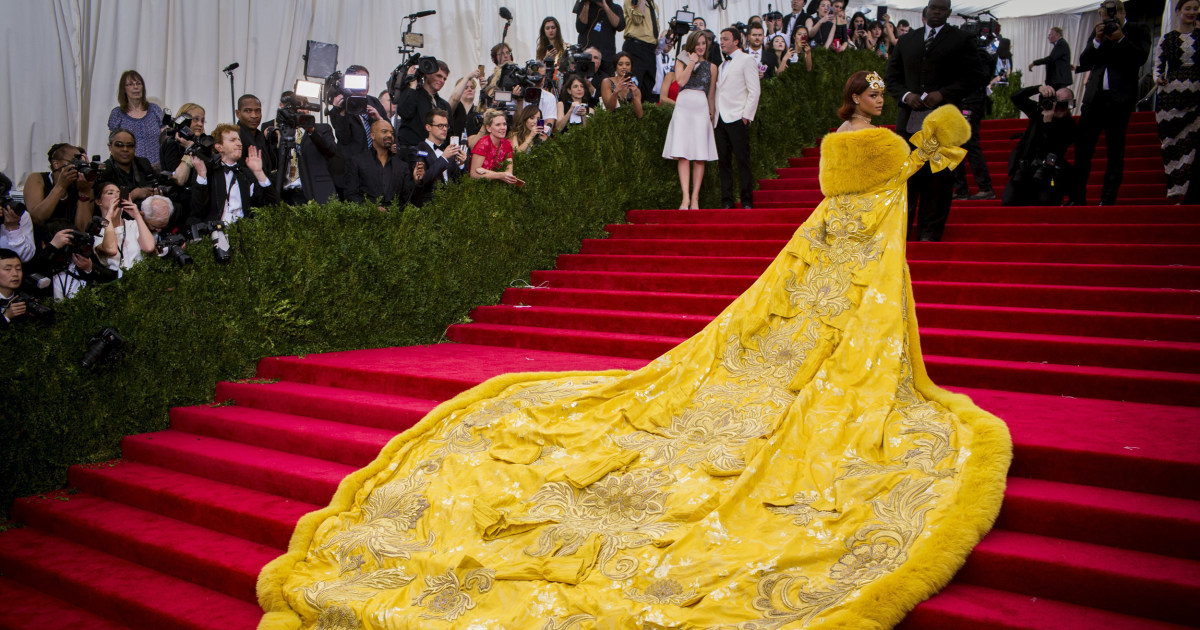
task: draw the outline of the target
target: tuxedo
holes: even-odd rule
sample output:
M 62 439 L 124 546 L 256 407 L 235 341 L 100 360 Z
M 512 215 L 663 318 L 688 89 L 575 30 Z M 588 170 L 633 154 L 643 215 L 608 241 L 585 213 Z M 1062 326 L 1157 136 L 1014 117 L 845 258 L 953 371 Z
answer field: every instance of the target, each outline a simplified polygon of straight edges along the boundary
M 792 38 L 796 26 L 805 26 L 809 16 L 804 13 L 790 13 L 783 17 L 782 31 L 785 35 L 789 43 L 789 47 L 791 46 Z
M 1046 75 L 1045 84 L 1057 89 L 1070 86 L 1072 82 L 1072 75 L 1070 67 L 1070 60 L 1071 54 L 1069 44 L 1061 37 L 1053 46 L 1051 53 L 1046 57 L 1033 61 L 1030 65 L 1046 65 Z
M 226 177 L 227 167 L 219 161 L 207 164 L 207 176 L 203 181 L 195 175 L 191 188 L 191 199 L 190 214 L 186 220 L 187 225 L 223 220 L 225 214 L 228 198 L 235 185 L 242 204 L 241 213 L 247 218 L 253 214 L 253 208 L 273 205 L 280 201 L 279 193 L 275 186 L 270 184 L 262 185 L 246 167 L 239 162 L 232 167 L 233 176 L 232 181 Z
M 380 162 L 374 150 L 369 153 L 361 153 L 347 157 L 346 163 L 346 197 L 348 201 L 363 203 L 369 200 L 383 207 L 398 199 L 402 205 L 407 203 L 414 192 L 416 185 L 413 179 L 412 167 L 397 155 L 389 154 L 385 164 Z
M 414 205 L 421 206 L 431 200 L 437 188 L 444 183 L 458 179 L 464 172 L 464 167 L 469 163 L 469 159 L 460 165 L 441 156 L 442 150 L 436 147 L 428 140 L 417 148 L 428 153 L 421 158 L 425 166 L 425 174 L 417 186 L 413 199 Z
M 1100 203 L 1115 204 L 1122 180 L 1126 133 L 1130 117 L 1138 99 L 1138 81 L 1141 67 L 1148 57 L 1151 43 L 1149 33 L 1141 26 L 1127 21 L 1122 27 L 1123 38 L 1118 42 L 1104 38 L 1098 46 L 1090 33 L 1080 56 L 1077 72 L 1090 71 L 1082 102 L 1075 156 L 1076 181 L 1071 200 L 1078 205 L 1086 204 L 1086 189 L 1095 148 L 1102 131 L 1106 137 L 1107 161 Z
M 722 201 L 723 207 L 732 207 L 734 200 L 732 175 L 733 157 L 737 157 L 742 208 L 752 207 L 752 196 L 753 176 L 751 171 L 749 137 L 749 125 L 746 121 L 752 121 L 756 113 L 761 91 L 757 60 L 742 50 L 735 50 L 719 70 L 717 85 L 717 119 L 715 127 L 715 137 L 718 153 Z
M 955 27 L 944 24 L 931 34 L 928 26 L 917 29 L 900 38 L 888 60 L 886 77 L 887 91 L 896 100 L 898 108 L 896 131 L 907 140 L 912 134 L 908 129 L 913 116 L 924 116 L 928 110 L 915 111 L 904 102 L 904 95 L 911 93 L 919 97 L 927 93 L 940 92 L 944 103 L 961 108 L 965 98 L 987 83 L 990 74 L 985 69 L 973 38 Z M 948 169 L 935 173 L 926 165 L 908 180 L 909 236 L 913 236 L 914 219 L 921 240 L 940 241 L 949 213 L 955 182 L 954 172 Z

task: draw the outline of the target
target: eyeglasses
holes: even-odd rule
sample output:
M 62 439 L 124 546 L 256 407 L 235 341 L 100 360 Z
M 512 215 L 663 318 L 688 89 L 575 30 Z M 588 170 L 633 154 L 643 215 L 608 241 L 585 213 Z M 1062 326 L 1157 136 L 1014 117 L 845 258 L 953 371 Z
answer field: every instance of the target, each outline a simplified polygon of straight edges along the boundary
M 449 127 L 449 123 L 442 123 L 438 124 L 430 123 L 429 126 L 441 129 L 446 129 Z
M 115 148 L 123 149 L 128 148 L 135 148 L 135 143 L 131 142 L 127 143 L 125 142 L 115 141 L 111 144 Z
M 141 86 L 145 85 L 141 82 L 136 81 L 133 81 L 125 83 L 125 87 L 135 87 Z

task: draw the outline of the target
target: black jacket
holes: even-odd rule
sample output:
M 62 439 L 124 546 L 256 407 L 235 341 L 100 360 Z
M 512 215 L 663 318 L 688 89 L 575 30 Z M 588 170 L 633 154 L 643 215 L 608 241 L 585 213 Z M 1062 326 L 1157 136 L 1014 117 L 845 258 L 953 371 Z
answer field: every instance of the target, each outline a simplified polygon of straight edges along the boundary
M 1127 22 L 1121 27 L 1125 37 L 1118 41 L 1104 40 L 1097 48 L 1090 33 L 1085 43 L 1076 72 L 1091 71 L 1085 90 L 1082 103 L 1085 108 L 1103 91 L 1103 81 L 1106 70 L 1109 76 L 1109 93 L 1114 102 L 1131 106 L 1138 100 L 1138 81 L 1141 67 L 1148 57 L 1150 49 L 1150 37 L 1147 31 L 1137 23 Z
M 436 190 L 444 182 L 443 173 L 449 173 L 449 180 L 454 181 L 463 175 L 470 162 L 468 158 L 461 166 L 442 157 L 437 157 L 430 145 L 426 142 L 417 147 L 429 154 L 421 158 L 425 165 L 425 175 L 418 184 L 412 200 L 415 205 L 420 206 L 431 200 Z
M 411 166 L 398 156 L 388 155 L 386 166 L 380 162 L 373 151 L 350 156 L 347 160 L 345 193 L 348 201 L 363 202 L 370 200 L 384 207 L 398 199 L 402 204 L 410 199 L 415 190 L 416 184 L 413 178 Z
M 108 182 L 116 183 L 119 187 L 127 189 L 146 187 L 152 187 L 156 185 L 155 177 L 156 173 L 148 159 L 141 157 L 134 157 L 131 166 L 131 170 L 127 173 L 116 164 L 111 156 L 103 164 L 102 174 L 98 178 L 94 190 L 99 192 L 99 185 Z
M 253 129 L 237 124 L 239 134 L 243 147 L 242 156 L 240 163 L 245 167 L 245 160 L 249 153 L 249 147 L 254 146 L 259 150 L 263 161 L 263 169 L 269 178 L 273 177 L 273 173 L 277 170 L 278 156 L 269 143 L 264 132 L 259 129 Z
M 311 133 L 305 133 L 299 147 L 300 153 L 298 167 L 303 194 L 306 200 L 326 203 L 336 198 L 335 182 L 331 169 L 331 163 L 341 160 L 332 128 L 329 124 L 317 123 Z
M 1065 161 L 1066 150 L 1075 143 L 1076 125 L 1074 118 L 1070 116 L 1044 121 L 1038 106 L 1038 94 L 1039 86 L 1029 86 L 1011 95 L 1012 103 L 1029 118 L 1030 122 L 1010 156 L 1008 170 L 1010 177 L 1016 175 L 1022 164 L 1034 160 L 1041 160 L 1051 153 L 1055 154 L 1061 161 Z
M 402 147 L 415 146 L 423 143 L 428 134 L 425 128 L 425 116 L 435 108 L 448 112 L 451 108 L 446 100 L 435 94 L 431 95 L 424 88 L 410 88 L 403 92 L 397 105 L 397 115 L 403 119 L 404 124 L 396 129 L 396 144 Z
M 369 152 L 367 144 L 367 132 L 360 117 L 346 114 L 343 109 L 334 109 L 330 117 L 330 123 L 336 135 L 337 144 L 341 148 L 343 157 L 347 159 L 356 154 Z M 376 97 L 368 95 L 366 99 L 368 106 L 373 107 L 382 115 L 386 115 L 386 111 L 382 105 Z
M 955 26 L 944 25 L 938 32 L 929 50 L 925 49 L 925 26 L 910 32 L 900 39 L 888 61 L 886 77 L 887 91 L 896 100 L 898 108 L 897 132 L 908 138 L 906 130 L 912 109 L 903 102 L 904 93 L 911 92 L 919 96 L 925 93 L 940 91 L 944 104 L 962 105 L 963 99 L 986 83 L 989 77 L 982 64 L 974 40 Z
M 1060 38 L 1054 45 L 1050 54 L 1046 57 L 1033 61 L 1030 65 L 1046 65 L 1046 79 L 1045 84 L 1057 88 L 1069 86 L 1072 82 L 1072 75 L 1070 67 L 1070 60 L 1071 54 L 1069 45 L 1065 40 Z
M 187 225 L 221 220 L 224 212 L 227 196 L 226 180 L 220 161 L 206 165 L 207 173 L 206 184 L 200 186 L 194 174 L 191 181 L 191 195 L 190 214 L 187 219 Z M 243 216 L 248 217 L 252 216 L 254 208 L 268 206 L 278 203 L 280 199 L 278 191 L 274 185 L 260 186 L 253 175 L 242 163 L 235 165 L 234 178 L 239 188 L 243 206 Z

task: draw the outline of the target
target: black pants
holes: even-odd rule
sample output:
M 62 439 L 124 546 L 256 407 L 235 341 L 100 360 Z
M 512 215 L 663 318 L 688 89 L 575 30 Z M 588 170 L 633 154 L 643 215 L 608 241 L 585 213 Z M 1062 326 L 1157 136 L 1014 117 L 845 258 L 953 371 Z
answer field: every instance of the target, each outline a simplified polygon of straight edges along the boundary
M 1122 181 L 1127 128 L 1133 109 L 1133 105 L 1114 101 L 1108 91 L 1101 91 L 1090 104 L 1084 105 L 1078 125 L 1075 155 L 1075 190 L 1071 197 L 1076 205 L 1085 205 L 1087 201 L 1087 186 L 1091 170 L 1091 164 L 1101 132 L 1105 135 L 1107 154 L 1107 166 L 1104 174 L 1101 202 L 1107 204 L 1115 204 Z
M 984 114 L 983 108 L 972 108 L 967 118 L 971 128 L 971 137 L 963 146 L 967 151 L 967 157 L 965 161 L 969 162 L 971 170 L 975 177 L 979 192 L 993 191 L 993 186 L 988 168 L 980 144 L 980 127 Z M 955 190 L 961 194 L 969 194 L 966 172 L 966 164 L 964 163 L 954 170 L 955 178 Z
M 1061 206 L 1064 198 L 1074 191 L 1074 173 L 1072 165 L 1060 158 L 1060 163 L 1055 172 L 1042 174 L 1044 179 L 1048 177 L 1048 181 L 1037 181 L 1028 171 L 1023 173 L 1019 171 L 1010 178 L 1002 194 L 1002 206 Z
M 752 189 L 753 183 L 750 160 L 748 125 L 741 120 L 729 123 L 719 119 L 715 132 L 715 141 L 718 153 L 722 204 L 731 206 L 735 199 L 732 174 L 733 168 L 733 157 L 737 158 L 740 184 L 740 196 L 743 207 L 752 205 Z
M 634 39 L 626 38 L 622 50 L 630 55 L 632 63 L 632 72 L 637 81 L 643 102 L 652 102 L 656 96 L 652 93 L 655 81 L 655 75 L 657 67 L 655 55 L 656 45 Z
M 948 218 L 954 187 L 954 173 L 946 168 L 934 174 L 927 163 L 908 180 L 908 239 L 918 237 L 922 240 L 940 241 Z

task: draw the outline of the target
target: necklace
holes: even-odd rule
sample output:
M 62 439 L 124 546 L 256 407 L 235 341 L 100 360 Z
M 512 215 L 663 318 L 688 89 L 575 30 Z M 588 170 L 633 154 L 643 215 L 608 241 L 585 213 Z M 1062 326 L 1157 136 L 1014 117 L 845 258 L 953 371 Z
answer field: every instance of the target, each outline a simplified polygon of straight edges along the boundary
M 861 115 L 857 113 L 852 114 L 852 118 L 856 118 L 865 122 L 869 124 L 871 124 L 871 118 Z

